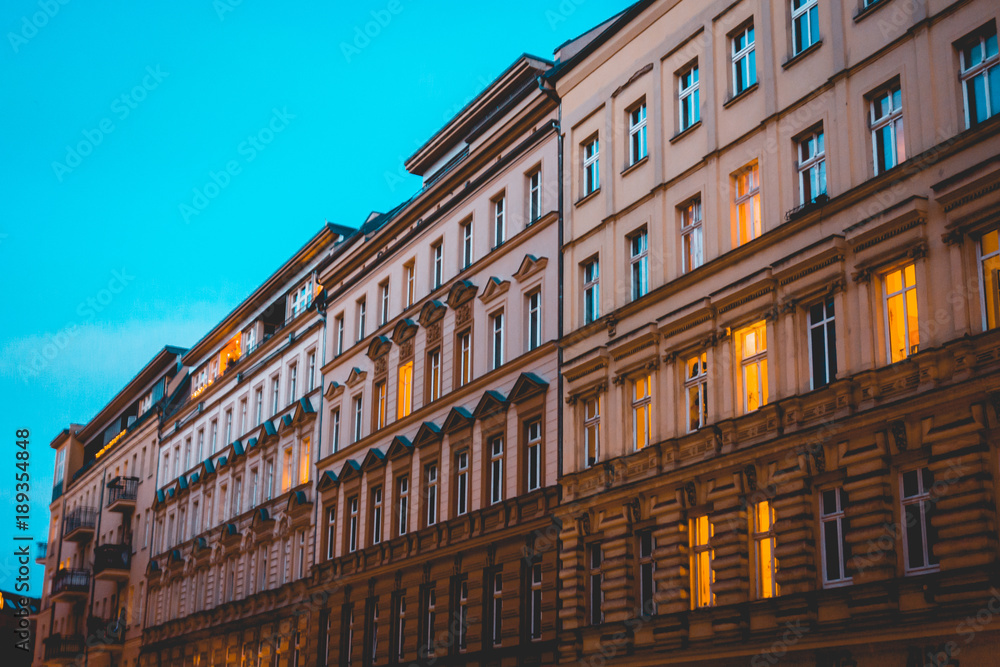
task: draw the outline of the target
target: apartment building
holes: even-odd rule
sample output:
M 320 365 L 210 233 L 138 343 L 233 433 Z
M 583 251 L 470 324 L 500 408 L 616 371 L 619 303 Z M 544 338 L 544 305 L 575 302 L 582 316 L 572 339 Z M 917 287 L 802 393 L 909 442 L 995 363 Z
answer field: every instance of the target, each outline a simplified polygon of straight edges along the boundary
M 159 416 L 178 394 L 185 378 L 180 362 L 185 349 L 165 346 L 87 425 L 74 424 L 63 431 L 50 443 L 56 451 L 48 542 L 42 545 L 36 561 L 45 566 L 41 607 L 34 616 L 36 627 L 34 665 L 86 664 L 93 667 L 138 665 L 145 607 L 145 577 L 152 535 L 151 508 L 155 495 Z
M 278 660 L 283 653 L 287 664 L 300 648 L 298 607 L 305 601 L 305 584 L 313 560 L 315 507 L 314 462 L 322 445 L 319 412 L 322 401 L 322 361 L 324 357 L 325 296 L 317 278 L 321 270 L 341 257 L 354 241 L 355 230 L 328 223 L 262 285 L 184 355 L 182 362 L 191 374 L 182 402 L 161 421 L 157 492 L 152 508 L 155 531 L 147 577 L 149 600 L 143 644 L 144 664 L 244 664 Z
M 545 76 L 560 97 L 564 152 L 564 415 L 560 555 L 560 663 L 762 665 L 991 664 L 1000 645 L 996 628 L 980 621 L 997 608 L 997 447 L 1000 332 L 996 331 L 1000 99 L 996 3 L 813 0 L 689 2 L 638 2 Z
M 523 55 L 408 160 L 406 169 L 424 179 L 420 193 L 392 212 L 372 215 L 361 230 L 366 240 L 345 260 L 319 276 L 329 295 L 323 447 L 318 464 L 318 557 L 312 586 L 319 610 L 307 652 L 321 665 L 492 664 L 550 664 L 555 660 L 557 575 L 556 550 L 534 550 L 535 541 L 556 538 L 549 525 L 558 497 L 558 438 L 559 150 L 556 101 L 537 84 L 551 62 Z

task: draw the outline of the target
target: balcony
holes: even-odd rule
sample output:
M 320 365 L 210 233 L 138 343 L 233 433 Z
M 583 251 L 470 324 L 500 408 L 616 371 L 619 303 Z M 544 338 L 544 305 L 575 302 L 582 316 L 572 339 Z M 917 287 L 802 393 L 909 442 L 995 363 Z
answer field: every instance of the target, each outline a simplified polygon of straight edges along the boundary
M 60 569 L 53 578 L 51 598 L 54 602 L 61 600 L 68 601 L 88 597 L 90 586 L 90 572 L 86 570 Z
M 87 542 L 93 537 L 97 516 L 97 509 L 90 507 L 77 507 L 65 517 L 63 527 L 63 535 L 65 539 L 78 542 Z
M 74 635 L 64 636 L 56 634 L 45 638 L 44 643 L 44 659 L 46 663 L 57 664 L 68 664 L 75 661 L 83 655 L 85 646 L 84 637 L 80 635 Z
M 125 626 L 123 618 L 114 618 L 108 619 L 95 616 L 89 616 L 87 622 L 87 628 L 90 639 L 90 652 L 120 652 L 123 648 L 125 632 Z
M 107 483 L 108 495 L 107 510 L 122 513 L 130 513 L 134 511 L 136 504 L 137 493 L 139 481 L 138 477 L 116 477 Z
M 95 579 L 105 581 L 127 581 L 130 575 L 131 555 L 131 546 L 126 544 L 104 544 L 96 547 L 94 554 L 94 564 L 93 571 Z

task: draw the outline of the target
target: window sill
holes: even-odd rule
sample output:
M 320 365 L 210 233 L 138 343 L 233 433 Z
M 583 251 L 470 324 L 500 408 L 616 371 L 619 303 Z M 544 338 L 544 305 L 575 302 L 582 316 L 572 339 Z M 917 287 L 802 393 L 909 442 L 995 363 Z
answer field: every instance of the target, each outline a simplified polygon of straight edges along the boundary
M 669 140 L 671 144 L 679 140 L 692 132 L 701 126 L 702 122 L 701 119 L 695 123 L 691 125 L 687 128 L 677 133 L 673 136 Z
M 819 49 L 824 40 L 820 39 L 802 51 L 788 59 L 781 65 L 783 69 L 787 69 L 796 64 L 800 61 Z
M 579 206 L 588 201 L 594 198 L 601 192 L 601 188 L 598 188 L 593 191 L 582 198 L 576 201 L 574 205 Z
M 758 89 L 760 83 L 756 82 L 736 95 L 730 98 L 723 103 L 723 108 L 728 108 Z
M 625 168 L 620 174 L 622 176 L 629 174 L 643 165 L 648 162 L 650 156 L 646 155 L 646 156 L 634 163 Z
M 877 0 L 859 11 L 853 18 L 855 23 L 859 22 L 875 12 L 882 7 L 889 4 L 889 0 Z

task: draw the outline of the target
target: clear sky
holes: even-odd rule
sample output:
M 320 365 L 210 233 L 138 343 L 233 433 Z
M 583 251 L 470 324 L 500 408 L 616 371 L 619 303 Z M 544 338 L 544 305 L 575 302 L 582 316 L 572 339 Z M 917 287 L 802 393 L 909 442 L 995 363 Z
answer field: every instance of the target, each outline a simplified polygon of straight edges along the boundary
M 165 344 L 191 346 L 328 221 L 358 227 L 372 210 L 385 211 L 417 191 L 419 180 L 405 174 L 402 161 L 523 52 L 550 58 L 555 47 L 625 8 L 629 0 L 515 0 L 469 3 L 406 0 L 266 2 L 262 0 L 90 3 L 77 0 L 5 0 L 0 7 L 0 266 L 0 502 L 11 509 L 0 519 L 0 589 L 13 590 L 18 565 L 11 552 L 14 532 L 45 541 L 54 457 L 48 443 L 71 422 L 85 423 Z M 14 529 L 15 430 L 30 428 L 31 520 L 27 533 Z M 32 543 L 32 595 L 40 595 L 41 569 L 34 565 Z

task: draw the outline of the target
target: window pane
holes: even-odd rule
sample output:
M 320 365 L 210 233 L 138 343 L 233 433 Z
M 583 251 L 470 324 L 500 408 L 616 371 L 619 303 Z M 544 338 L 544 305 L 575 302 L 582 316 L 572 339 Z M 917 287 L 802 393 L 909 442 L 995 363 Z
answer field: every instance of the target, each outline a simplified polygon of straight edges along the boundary
M 904 506 L 907 536 L 906 552 L 908 557 L 908 564 L 910 568 L 919 568 L 926 565 L 923 552 L 923 526 L 920 509 L 922 503 L 917 503 Z
M 919 493 L 918 480 L 918 472 L 915 470 L 903 473 L 903 494 L 904 498 L 907 498 L 915 496 Z
M 829 581 L 835 581 L 842 578 L 840 567 L 840 558 L 838 532 L 838 524 L 836 520 L 823 522 L 824 540 L 824 550 L 826 562 L 826 579 Z

